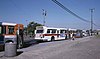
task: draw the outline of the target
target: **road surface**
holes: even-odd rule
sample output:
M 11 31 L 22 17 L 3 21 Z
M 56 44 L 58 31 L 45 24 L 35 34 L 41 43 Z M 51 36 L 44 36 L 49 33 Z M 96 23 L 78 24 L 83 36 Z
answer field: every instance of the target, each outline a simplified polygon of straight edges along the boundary
M 86 37 L 73 40 L 66 40 L 58 41 L 50 42 L 40 43 L 35 45 L 33 44 L 32 46 L 18 50 L 19 51 L 20 51 L 24 52 L 19 55 L 15 57 L 7 57 L 1 56 L 0 59 L 100 59 L 100 38 L 98 37 L 93 36 L 91 37 Z

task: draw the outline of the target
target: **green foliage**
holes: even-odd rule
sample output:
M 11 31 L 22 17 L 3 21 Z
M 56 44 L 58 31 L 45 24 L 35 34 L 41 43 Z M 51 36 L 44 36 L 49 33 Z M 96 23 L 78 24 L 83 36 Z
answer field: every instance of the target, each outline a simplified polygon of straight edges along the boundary
M 40 24 L 36 23 L 34 21 L 30 22 L 27 26 L 27 30 L 28 34 L 34 34 L 34 32 L 37 26 L 43 26 Z

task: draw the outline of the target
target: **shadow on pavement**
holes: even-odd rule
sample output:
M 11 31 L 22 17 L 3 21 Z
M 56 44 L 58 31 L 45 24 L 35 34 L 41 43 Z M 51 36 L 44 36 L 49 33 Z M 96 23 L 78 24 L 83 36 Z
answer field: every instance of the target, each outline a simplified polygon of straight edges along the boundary
M 17 51 L 17 56 L 23 53 L 23 51 Z
M 35 45 L 40 43 L 40 41 L 33 40 L 29 40 L 29 41 L 24 42 L 24 47 L 22 48 L 26 48 L 32 45 Z

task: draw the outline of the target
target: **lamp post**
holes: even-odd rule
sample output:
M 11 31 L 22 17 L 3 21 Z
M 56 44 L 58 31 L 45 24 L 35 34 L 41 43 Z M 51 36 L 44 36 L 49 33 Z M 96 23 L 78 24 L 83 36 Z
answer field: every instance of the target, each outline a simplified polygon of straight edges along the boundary
M 43 8 L 42 11 L 43 9 L 43 15 L 42 13 L 43 17 L 43 25 L 45 26 L 46 21 L 45 20 L 47 12 L 47 10 L 46 12 Z
M 92 37 L 93 27 L 93 14 L 94 8 L 92 9 L 90 9 L 91 15 L 91 27 L 90 32 L 91 30 L 91 35 Z
M 28 20 L 26 20 L 26 37 L 28 33 Z

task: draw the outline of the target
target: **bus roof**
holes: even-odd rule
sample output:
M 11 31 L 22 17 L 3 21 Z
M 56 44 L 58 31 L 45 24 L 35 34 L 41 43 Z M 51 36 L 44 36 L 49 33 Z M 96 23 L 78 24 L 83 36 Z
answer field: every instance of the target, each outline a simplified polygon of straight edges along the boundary
M 63 30 L 67 30 L 67 28 L 59 28 L 53 27 L 41 26 L 37 26 L 36 29 L 40 28 L 49 29 L 60 29 L 58 30 L 62 29 Z
M 8 25 L 15 26 L 17 24 L 13 23 L 3 22 L 0 22 L 0 25 Z
M 74 29 L 70 28 L 68 29 L 71 30 L 76 31 L 78 29 Z

